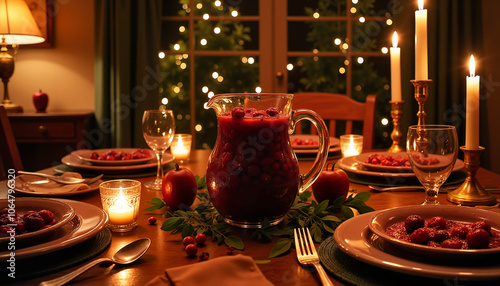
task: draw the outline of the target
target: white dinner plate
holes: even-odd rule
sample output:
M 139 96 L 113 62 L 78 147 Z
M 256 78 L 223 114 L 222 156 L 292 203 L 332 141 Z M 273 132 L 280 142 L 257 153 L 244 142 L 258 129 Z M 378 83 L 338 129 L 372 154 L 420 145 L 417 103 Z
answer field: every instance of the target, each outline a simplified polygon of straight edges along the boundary
M 315 149 L 317 150 L 319 146 L 319 136 L 317 135 L 310 135 L 304 134 L 306 135 L 298 134 L 297 135 L 293 134 L 295 135 L 290 135 L 290 141 L 291 145 L 294 150 L 311 149 Z M 331 148 L 339 145 L 340 141 L 339 139 L 334 137 L 330 137 L 330 143 L 329 147 Z M 301 140 L 303 141 L 307 140 L 311 140 L 317 144 L 301 145 L 294 144 L 295 140 Z
M 95 182 L 90 184 L 88 189 L 83 189 L 75 191 L 63 191 L 47 189 L 38 188 L 34 191 L 26 186 L 29 182 L 34 181 L 38 181 L 42 178 L 32 175 L 21 175 L 17 176 L 15 180 L 16 184 L 14 189 L 18 192 L 32 196 L 49 197 L 61 197 L 72 196 L 81 194 L 95 191 L 99 189 L 99 184 L 103 182 L 103 180 L 99 180 Z
M 427 258 L 424 256 L 420 257 L 412 253 L 406 253 L 371 232 L 368 225 L 374 215 L 381 211 L 378 211 L 360 215 L 347 220 L 337 227 L 334 234 L 334 239 L 342 251 L 354 258 L 369 264 L 382 268 L 398 272 L 414 275 L 433 278 L 471 280 L 481 280 L 496 279 L 500 278 L 500 261 L 497 259 L 491 260 L 487 263 L 478 263 L 474 260 L 466 264 L 452 264 L 456 262 L 451 260 L 448 264 L 434 258 L 436 257 Z
M 75 217 L 75 211 L 72 206 L 64 202 L 55 199 L 39 198 L 16 198 L 13 200 L 4 199 L 0 200 L 0 210 L 7 208 L 12 208 L 16 210 L 18 216 L 22 216 L 29 211 L 35 211 L 48 210 L 53 213 L 56 223 L 46 228 L 31 232 L 15 235 L 15 241 L 19 243 L 24 242 L 35 242 L 48 236 L 52 233 L 56 231 L 70 221 Z M 0 245 L 5 245 L 10 239 L 10 237 L 0 237 Z
M 90 204 L 73 200 L 59 199 L 59 201 L 70 205 L 75 211 L 75 217 L 70 221 L 46 237 L 37 244 L 21 248 L 21 245 L 16 245 L 15 254 L 16 259 L 22 259 L 36 256 L 60 250 L 87 240 L 98 234 L 106 225 L 108 221 L 108 216 L 102 209 Z M 0 251 L 0 259 L 5 259 L 11 256 L 10 255 L 11 251 Z
M 336 166 L 347 171 L 357 174 L 364 175 L 380 177 L 415 177 L 415 174 L 412 172 L 385 172 L 375 171 L 369 170 L 360 163 L 353 157 L 344 157 L 338 160 Z M 464 162 L 458 158 L 455 163 L 454 167 L 452 171 L 453 172 L 460 170 L 464 168 Z
M 108 174 L 116 174 L 133 173 L 144 169 L 157 167 L 156 157 L 143 164 L 132 165 L 120 166 L 102 166 L 94 165 L 88 162 L 86 162 L 73 155 L 70 154 L 65 156 L 61 160 L 62 163 L 68 166 L 76 168 L 89 170 L 101 173 Z M 168 164 L 174 160 L 173 156 L 169 153 L 164 153 L 163 158 L 163 164 Z
M 469 259 L 476 258 L 480 255 L 493 254 L 500 254 L 500 247 L 483 249 L 458 249 L 440 248 L 408 242 L 392 237 L 386 233 L 386 229 L 393 224 L 405 221 L 406 218 L 411 215 L 419 215 L 426 221 L 433 217 L 439 216 L 447 220 L 461 221 L 472 223 L 482 220 L 489 222 L 493 231 L 500 231 L 500 215 L 499 213 L 471 207 L 444 205 L 429 206 L 417 205 L 415 206 L 399 207 L 382 211 L 372 217 L 369 223 L 369 227 L 372 232 L 386 240 L 406 250 L 426 255 L 430 257 L 448 257 L 458 259 Z
M 157 158 L 152 150 L 136 148 L 111 148 L 109 149 L 94 149 L 96 150 L 82 149 L 74 151 L 70 153 L 83 161 L 88 162 L 94 165 L 107 166 L 127 166 L 132 165 L 143 164 L 151 160 Z M 143 150 L 149 154 L 149 156 L 144 158 L 137 159 L 121 160 L 103 160 L 91 159 L 91 156 L 94 152 L 100 155 L 106 154 L 110 151 L 114 151 L 118 153 L 122 152 L 126 154 L 130 154 L 138 150 Z

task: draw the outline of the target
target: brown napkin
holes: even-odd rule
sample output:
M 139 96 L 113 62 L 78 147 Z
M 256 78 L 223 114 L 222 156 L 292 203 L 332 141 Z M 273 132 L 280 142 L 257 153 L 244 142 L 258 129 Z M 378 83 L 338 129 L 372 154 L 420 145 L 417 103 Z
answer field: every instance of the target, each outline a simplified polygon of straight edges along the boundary
M 146 286 L 161 285 L 190 286 L 208 285 L 227 286 L 264 286 L 273 285 L 262 273 L 251 257 L 239 254 L 234 256 L 224 256 L 193 264 L 166 269 L 165 272 L 166 276 L 158 276 L 149 282 Z

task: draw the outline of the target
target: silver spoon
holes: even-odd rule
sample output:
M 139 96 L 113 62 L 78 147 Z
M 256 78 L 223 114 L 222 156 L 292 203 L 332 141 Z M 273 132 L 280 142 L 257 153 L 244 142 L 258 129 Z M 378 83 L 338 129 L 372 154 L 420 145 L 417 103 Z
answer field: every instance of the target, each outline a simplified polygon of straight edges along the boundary
M 150 246 L 151 242 L 150 238 L 143 238 L 132 242 L 126 245 L 116 252 L 111 259 L 109 258 L 103 258 L 97 259 L 65 275 L 58 278 L 40 283 L 39 286 L 56 286 L 63 285 L 81 274 L 96 265 L 103 262 L 112 262 L 118 264 L 129 264 L 139 259 L 146 253 Z
M 102 174 L 94 178 L 87 179 L 70 177 L 54 176 L 42 173 L 34 172 L 18 171 L 19 174 L 33 175 L 38 176 L 49 179 L 62 184 L 69 184 L 88 183 L 95 182 L 103 176 Z

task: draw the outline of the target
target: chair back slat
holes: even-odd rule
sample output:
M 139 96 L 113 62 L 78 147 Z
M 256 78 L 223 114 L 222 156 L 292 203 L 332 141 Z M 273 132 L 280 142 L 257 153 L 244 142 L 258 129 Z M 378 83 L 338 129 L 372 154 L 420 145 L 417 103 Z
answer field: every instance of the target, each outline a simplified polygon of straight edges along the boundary
M 0 180 L 6 180 L 9 170 L 12 169 L 16 171 L 23 170 L 23 165 L 21 159 L 15 140 L 10 122 L 5 109 L 3 105 L 0 105 L 0 167 Z
M 362 122 L 363 125 L 362 130 L 364 148 L 369 149 L 373 148 L 373 141 L 376 95 L 368 95 L 365 102 L 359 102 L 341 94 L 318 92 L 305 92 L 294 94 L 293 109 L 309 109 L 314 111 L 320 115 L 325 121 L 329 120 L 329 131 L 332 136 L 337 136 L 336 122 L 345 122 L 345 130 L 344 134 L 352 134 L 353 130 L 354 122 Z M 313 126 L 310 134 L 317 134 Z M 297 132 L 298 125 L 296 129 L 296 134 L 302 134 Z

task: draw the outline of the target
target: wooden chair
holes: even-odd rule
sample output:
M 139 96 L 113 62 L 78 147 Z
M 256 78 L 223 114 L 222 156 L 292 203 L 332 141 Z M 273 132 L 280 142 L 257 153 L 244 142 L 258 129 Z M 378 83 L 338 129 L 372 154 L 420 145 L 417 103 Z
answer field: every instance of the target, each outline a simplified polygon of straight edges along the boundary
M 7 179 L 7 175 L 10 173 L 9 170 L 13 170 L 17 173 L 18 170 L 23 170 L 23 167 L 21 159 L 15 140 L 9 119 L 6 111 L 3 105 L 0 105 L 0 167 L 0 180 Z
M 345 122 L 345 130 L 344 134 L 353 134 L 353 122 L 363 122 L 362 132 L 363 138 L 363 145 L 365 149 L 373 149 L 374 122 L 376 101 L 376 95 L 368 95 L 365 102 L 359 102 L 341 94 L 317 92 L 294 93 L 293 109 L 309 109 L 314 111 L 320 115 L 325 121 L 329 120 L 329 131 L 332 136 L 336 136 L 336 121 Z M 301 133 L 300 126 L 297 126 L 295 130 L 297 135 Z M 311 128 L 313 134 L 316 132 L 314 128 Z

